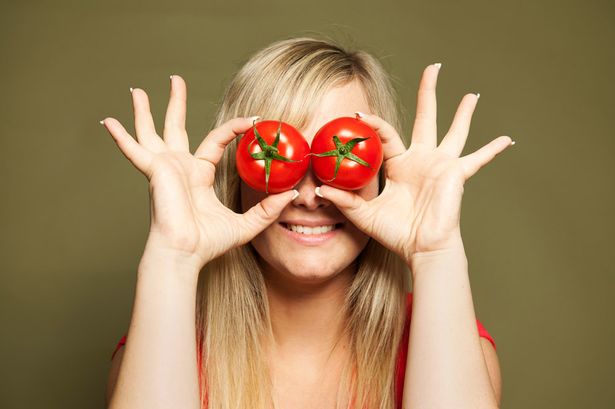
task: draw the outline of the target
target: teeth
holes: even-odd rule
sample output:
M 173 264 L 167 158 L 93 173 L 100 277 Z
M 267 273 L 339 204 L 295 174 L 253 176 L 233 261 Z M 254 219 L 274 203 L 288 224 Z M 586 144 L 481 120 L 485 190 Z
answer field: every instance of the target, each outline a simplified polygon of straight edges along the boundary
M 287 224 L 286 227 L 290 230 L 303 234 L 312 235 L 316 235 L 325 233 L 330 231 L 334 229 L 336 225 L 331 225 L 314 227 L 310 227 L 306 226 L 298 225 Z

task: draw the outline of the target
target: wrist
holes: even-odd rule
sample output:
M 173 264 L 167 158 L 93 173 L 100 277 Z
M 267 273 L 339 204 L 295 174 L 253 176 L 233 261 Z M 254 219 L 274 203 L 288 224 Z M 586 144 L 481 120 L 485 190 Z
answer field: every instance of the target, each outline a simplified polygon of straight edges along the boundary
M 446 274 L 452 274 L 456 271 L 462 270 L 467 272 L 468 261 L 463 244 L 460 243 L 452 246 L 433 250 L 414 253 L 407 264 L 410 269 L 414 280 L 419 275 L 431 274 L 437 271 L 442 271 Z
M 147 274 L 152 275 L 162 274 L 166 276 L 181 278 L 191 283 L 196 281 L 200 270 L 207 263 L 195 254 L 181 251 L 168 247 L 154 236 L 150 234 L 146 243 L 143 255 L 141 258 L 138 268 L 139 275 Z

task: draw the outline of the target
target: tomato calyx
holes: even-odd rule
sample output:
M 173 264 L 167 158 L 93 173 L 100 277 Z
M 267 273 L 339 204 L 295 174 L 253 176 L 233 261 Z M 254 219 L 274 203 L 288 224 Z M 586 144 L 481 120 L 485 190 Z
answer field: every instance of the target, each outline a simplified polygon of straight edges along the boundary
M 318 154 L 312 153 L 312 155 L 320 157 L 335 156 L 336 158 L 336 163 L 333 178 L 327 180 L 328 182 L 332 181 L 336 178 L 341 163 L 345 158 L 356 162 L 363 166 L 372 168 L 368 163 L 351 152 L 354 147 L 359 143 L 370 138 L 355 138 L 350 140 L 344 144 L 340 140 L 337 135 L 333 135 L 332 139 L 335 144 L 336 148 L 332 150 Z
M 278 160 L 286 162 L 300 162 L 296 160 L 292 160 L 279 154 L 278 151 L 278 145 L 280 136 L 282 121 L 279 122 L 279 124 L 274 142 L 270 145 L 262 138 L 256 127 L 256 121 L 253 122 L 253 127 L 256 139 L 261 149 L 261 152 L 250 153 L 251 157 L 257 160 L 265 160 L 265 182 L 266 186 L 265 190 L 268 194 L 268 186 L 271 169 L 271 164 L 273 160 Z M 248 152 L 250 152 L 250 148 L 254 140 L 247 146 Z

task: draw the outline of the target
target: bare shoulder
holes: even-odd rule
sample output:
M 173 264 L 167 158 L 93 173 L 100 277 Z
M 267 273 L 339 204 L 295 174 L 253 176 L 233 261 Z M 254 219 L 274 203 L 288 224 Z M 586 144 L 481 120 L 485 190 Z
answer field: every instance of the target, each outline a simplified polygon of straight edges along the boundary
M 121 346 L 117 351 L 113 357 L 110 367 L 107 384 L 106 395 L 106 406 L 108 407 L 116 385 L 117 379 L 121 365 L 125 347 Z
M 501 373 L 499 361 L 496 351 L 492 343 L 488 339 L 481 337 L 480 339 L 484 357 L 488 370 L 492 385 L 497 401 L 499 407 L 501 403 L 502 385 Z

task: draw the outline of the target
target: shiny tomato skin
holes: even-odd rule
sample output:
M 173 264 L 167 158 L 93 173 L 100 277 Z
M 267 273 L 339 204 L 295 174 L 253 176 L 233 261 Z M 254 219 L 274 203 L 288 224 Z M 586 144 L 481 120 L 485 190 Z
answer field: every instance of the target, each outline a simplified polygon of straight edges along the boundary
M 308 168 L 310 161 L 310 150 L 309 145 L 301 133 L 294 127 L 282 121 L 280 132 L 280 136 L 278 144 L 278 154 L 282 156 L 298 162 L 288 162 L 272 159 L 267 191 L 265 172 L 265 159 L 254 159 L 250 154 L 262 152 L 254 131 L 254 126 L 245 132 L 238 144 L 236 154 L 236 167 L 242 180 L 253 189 L 264 192 L 277 193 L 291 189 L 302 179 Z M 280 122 L 276 120 L 263 120 L 255 124 L 257 131 L 269 146 L 274 144 Z
M 368 163 L 370 168 L 345 157 L 340 164 L 337 174 L 333 180 L 336 161 L 336 156 L 319 157 L 312 155 L 311 163 L 316 176 L 324 183 L 337 188 L 348 190 L 357 190 L 368 184 L 377 174 L 383 162 L 383 152 L 381 140 L 376 132 L 368 125 L 359 119 L 351 117 L 341 117 L 328 122 L 319 129 L 312 140 L 311 149 L 312 154 L 322 153 L 337 149 L 332 136 L 336 135 L 343 144 L 355 138 L 370 138 L 356 144 L 350 152 Z

